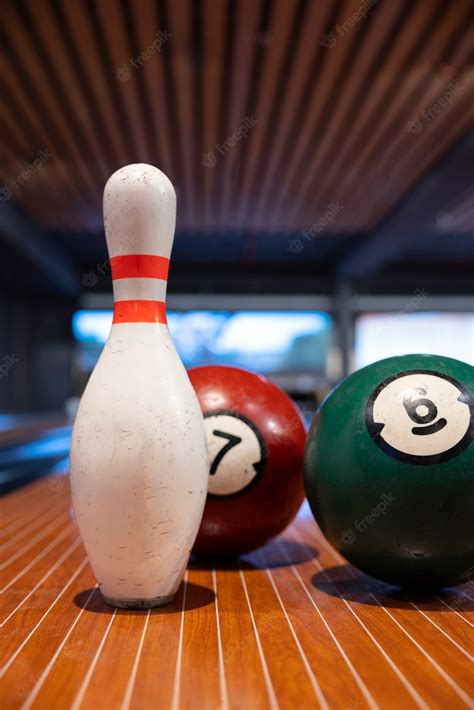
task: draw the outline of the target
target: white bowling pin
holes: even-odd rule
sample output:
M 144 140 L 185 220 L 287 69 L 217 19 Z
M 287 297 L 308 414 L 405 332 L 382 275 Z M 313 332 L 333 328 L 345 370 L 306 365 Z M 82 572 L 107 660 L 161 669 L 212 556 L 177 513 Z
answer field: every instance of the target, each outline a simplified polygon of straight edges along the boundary
M 164 605 L 172 600 L 180 584 L 200 523 L 207 494 L 208 470 L 205 433 L 199 404 L 184 367 L 175 349 L 166 324 L 165 301 L 169 259 L 175 230 L 176 198 L 172 184 L 160 170 L 145 164 L 134 164 L 120 169 L 109 179 L 104 192 L 104 219 L 114 287 L 114 317 L 110 335 L 82 398 L 73 430 L 70 456 L 72 497 L 80 531 L 102 594 L 108 603 L 121 607 L 148 607 Z

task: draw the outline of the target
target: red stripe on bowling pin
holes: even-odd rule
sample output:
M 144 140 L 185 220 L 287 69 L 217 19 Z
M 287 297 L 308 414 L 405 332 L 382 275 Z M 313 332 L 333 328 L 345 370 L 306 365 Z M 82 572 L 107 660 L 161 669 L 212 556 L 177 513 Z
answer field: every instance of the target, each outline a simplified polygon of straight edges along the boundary
M 165 257 L 145 254 L 133 254 L 127 255 L 114 256 L 110 260 L 113 280 L 128 278 L 154 278 L 163 280 L 167 280 L 169 267 L 169 259 Z
M 124 323 L 156 323 L 167 324 L 166 313 L 166 304 L 161 301 L 139 300 L 125 300 L 123 301 L 117 301 L 114 305 L 113 324 Z
M 124 279 L 157 279 L 161 281 L 167 281 L 169 266 L 169 259 L 161 256 L 145 254 L 117 255 L 110 259 L 113 281 L 118 281 Z M 163 301 L 146 299 L 127 299 L 125 300 L 117 300 L 114 305 L 113 323 L 155 323 L 166 324 L 166 306 Z

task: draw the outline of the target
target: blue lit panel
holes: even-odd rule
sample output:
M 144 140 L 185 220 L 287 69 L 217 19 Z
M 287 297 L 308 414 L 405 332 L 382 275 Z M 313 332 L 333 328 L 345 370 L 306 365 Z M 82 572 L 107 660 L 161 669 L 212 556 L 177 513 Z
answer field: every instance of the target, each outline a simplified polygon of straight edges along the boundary
M 189 312 L 168 312 L 168 325 L 176 347 L 187 368 L 204 364 L 221 364 L 234 365 L 262 372 L 325 371 L 332 326 L 331 318 L 325 313 L 318 312 L 270 311 L 245 311 L 233 312 L 189 311 Z M 73 332 L 76 340 L 89 350 L 96 348 L 101 349 L 109 334 L 112 321 L 112 311 L 78 311 L 73 317 Z

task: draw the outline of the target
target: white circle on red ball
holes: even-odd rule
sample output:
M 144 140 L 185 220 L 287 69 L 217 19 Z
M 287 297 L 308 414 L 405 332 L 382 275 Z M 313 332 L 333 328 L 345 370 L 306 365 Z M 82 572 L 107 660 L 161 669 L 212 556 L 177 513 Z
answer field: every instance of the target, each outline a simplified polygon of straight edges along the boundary
M 210 470 L 208 494 L 216 496 L 226 496 L 235 495 L 242 492 L 255 482 L 259 475 L 265 453 L 262 446 L 261 435 L 254 425 L 237 414 L 221 413 L 212 414 L 205 414 L 204 423 L 207 438 L 208 456 Z

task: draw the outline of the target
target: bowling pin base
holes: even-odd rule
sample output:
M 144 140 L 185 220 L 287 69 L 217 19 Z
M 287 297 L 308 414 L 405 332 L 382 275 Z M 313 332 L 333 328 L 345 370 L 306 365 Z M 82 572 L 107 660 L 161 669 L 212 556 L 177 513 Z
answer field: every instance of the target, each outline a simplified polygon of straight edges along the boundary
M 175 599 L 175 594 L 171 594 L 166 596 L 157 597 L 150 599 L 116 599 L 102 595 L 106 603 L 111 606 L 124 609 L 146 609 L 164 606 L 169 604 Z

